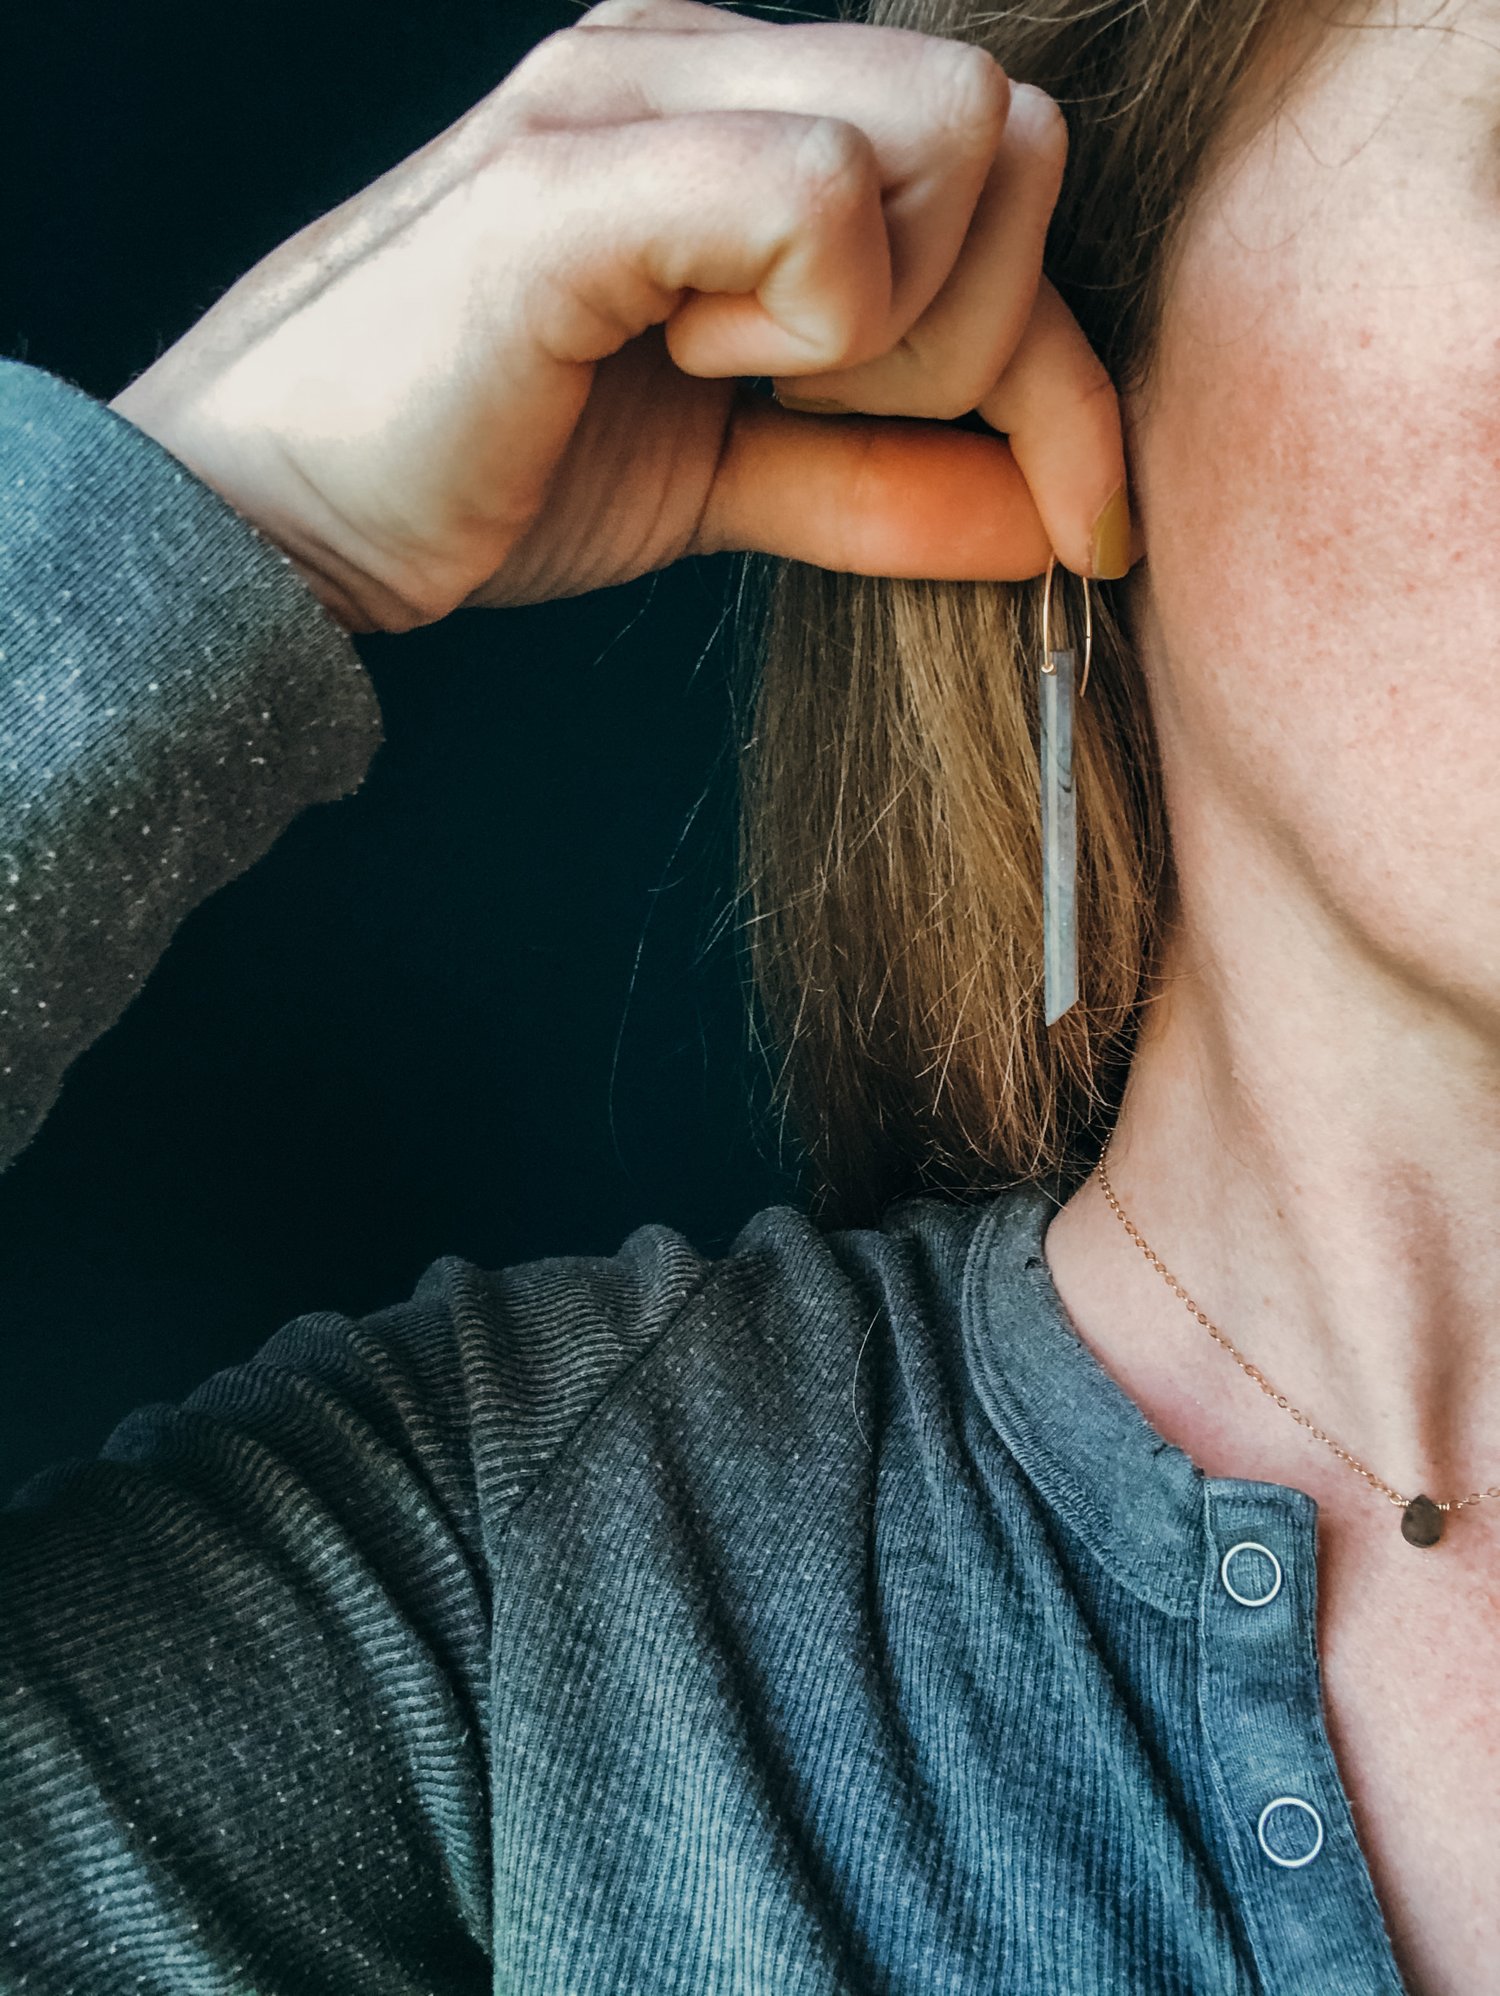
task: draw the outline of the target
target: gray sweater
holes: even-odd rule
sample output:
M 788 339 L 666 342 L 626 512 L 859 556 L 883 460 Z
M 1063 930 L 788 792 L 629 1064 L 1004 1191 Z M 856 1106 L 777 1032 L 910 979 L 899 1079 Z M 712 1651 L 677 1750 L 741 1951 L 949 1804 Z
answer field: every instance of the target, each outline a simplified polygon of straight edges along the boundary
M 612 1256 L 545 1259 L 496 1271 L 439 1260 L 408 1299 L 364 1318 L 305 1315 L 177 1404 L 138 1409 L 95 1459 L 47 1469 L 0 1511 L 0 1991 L 6 1996 L 479 1996 L 1170 1996 L 1397 1996 L 1402 1987 L 1324 1723 L 1315 1646 L 1316 1504 L 1294 1487 L 1207 1476 L 1156 1431 L 1070 1327 L 1041 1244 L 1062 1188 L 1022 1183 L 984 1206 L 908 1199 L 873 1229 L 823 1232 L 787 1205 L 758 1212 L 717 1260 L 665 1224 L 639 1228 Z M 0 361 L 0 1111 L 8 1156 L 39 1126 L 71 1060 L 121 1013 L 189 909 L 260 855 L 301 807 L 356 787 L 380 738 L 375 700 L 355 651 L 274 548 L 157 445 L 67 382 Z

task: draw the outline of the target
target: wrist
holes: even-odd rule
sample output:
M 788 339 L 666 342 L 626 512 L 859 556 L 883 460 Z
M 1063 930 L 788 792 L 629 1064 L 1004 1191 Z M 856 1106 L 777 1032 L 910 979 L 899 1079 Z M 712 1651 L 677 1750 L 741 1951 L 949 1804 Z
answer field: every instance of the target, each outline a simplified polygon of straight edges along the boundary
M 203 484 L 209 487 L 286 560 L 295 573 L 345 635 L 373 632 L 384 627 L 363 607 L 357 590 L 331 572 L 289 524 L 283 510 L 271 499 L 263 477 L 257 478 L 222 449 L 211 449 L 142 389 L 143 376 L 109 402 L 110 409 L 149 436 Z

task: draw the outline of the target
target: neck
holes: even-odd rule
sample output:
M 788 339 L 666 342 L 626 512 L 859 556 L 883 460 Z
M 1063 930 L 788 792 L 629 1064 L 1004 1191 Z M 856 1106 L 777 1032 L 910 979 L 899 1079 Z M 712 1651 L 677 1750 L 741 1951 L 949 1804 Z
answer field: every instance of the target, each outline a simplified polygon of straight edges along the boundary
M 1167 955 L 1161 998 L 1149 1008 L 1109 1156 L 1110 1179 L 1126 1214 L 1200 1309 L 1293 1406 L 1395 1490 L 1451 1502 L 1500 1482 L 1500 1033 L 1444 992 L 1379 962 L 1308 901 L 1269 888 L 1268 869 L 1221 843 L 1223 881 L 1196 872 Z M 1077 1195 L 1047 1245 L 1069 1312 L 1102 1323 L 1124 1361 L 1171 1373 L 1200 1401 L 1216 1474 L 1268 1475 L 1369 1510 L 1379 1498 L 1236 1367 L 1129 1239 L 1094 1177 Z M 1464 1517 L 1496 1528 L 1500 1501 L 1487 1499 Z

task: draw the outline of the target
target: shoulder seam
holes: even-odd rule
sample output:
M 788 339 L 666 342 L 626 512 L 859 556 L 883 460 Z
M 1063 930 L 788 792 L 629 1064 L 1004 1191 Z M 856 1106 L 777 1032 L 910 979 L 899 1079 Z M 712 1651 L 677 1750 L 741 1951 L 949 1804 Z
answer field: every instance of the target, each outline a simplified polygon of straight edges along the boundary
M 683 1315 L 731 1258 L 712 1258 L 675 1307 L 662 1327 L 612 1375 L 600 1394 L 590 1402 L 569 1431 L 554 1445 L 541 1469 L 514 1502 L 493 1523 L 493 1534 L 486 1532 L 492 1548 L 497 1547 L 519 1515 L 567 1457 L 571 1455 L 579 1439 L 638 1366 L 655 1353 L 678 1326 Z

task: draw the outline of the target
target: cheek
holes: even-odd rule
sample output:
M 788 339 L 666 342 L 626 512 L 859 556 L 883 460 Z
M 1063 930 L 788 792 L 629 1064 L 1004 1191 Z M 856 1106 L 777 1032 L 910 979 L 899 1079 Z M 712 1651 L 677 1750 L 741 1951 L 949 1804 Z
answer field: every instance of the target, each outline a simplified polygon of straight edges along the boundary
M 1429 949 L 1442 906 L 1479 892 L 1490 935 L 1500 953 L 1500 905 L 1489 857 L 1500 838 L 1500 793 L 1490 779 L 1500 741 L 1500 683 L 1493 660 L 1500 619 L 1500 345 L 1492 331 L 1500 301 L 1492 244 L 1473 283 L 1430 292 L 1388 279 L 1400 261 L 1387 252 L 1373 275 L 1352 267 L 1348 282 L 1266 289 L 1264 265 L 1184 268 L 1165 329 L 1150 404 L 1128 412 L 1134 492 L 1149 551 L 1130 600 L 1150 599 L 1146 661 L 1177 823 L 1214 791 L 1273 832 L 1355 920 L 1384 933 L 1405 922 L 1411 947 Z

